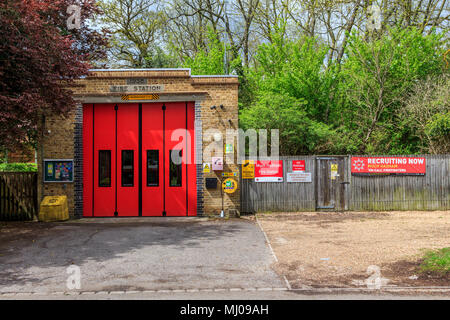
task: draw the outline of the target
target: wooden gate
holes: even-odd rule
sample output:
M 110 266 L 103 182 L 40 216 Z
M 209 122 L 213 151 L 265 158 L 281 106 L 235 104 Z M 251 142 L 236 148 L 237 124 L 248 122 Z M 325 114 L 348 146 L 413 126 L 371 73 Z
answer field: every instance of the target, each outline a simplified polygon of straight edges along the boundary
M 346 161 L 345 157 L 336 157 L 316 157 L 316 210 L 344 211 L 348 209 L 347 193 L 347 186 L 349 183 L 347 179 Z
M 38 208 L 37 199 L 37 172 L 0 172 L 0 220 L 29 220 L 33 219 L 33 216 L 37 215 Z

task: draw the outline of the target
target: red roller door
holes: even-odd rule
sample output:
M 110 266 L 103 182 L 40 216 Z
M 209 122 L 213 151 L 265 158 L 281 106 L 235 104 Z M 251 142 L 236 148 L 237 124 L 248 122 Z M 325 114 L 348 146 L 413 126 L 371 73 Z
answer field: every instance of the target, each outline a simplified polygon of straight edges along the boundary
M 84 105 L 84 116 L 83 135 L 83 166 L 84 178 L 83 209 L 85 217 L 126 216 L 195 216 L 197 203 L 196 182 L 196 167 L 194 163 L 194 103 L 179 103 L 105 104 Z

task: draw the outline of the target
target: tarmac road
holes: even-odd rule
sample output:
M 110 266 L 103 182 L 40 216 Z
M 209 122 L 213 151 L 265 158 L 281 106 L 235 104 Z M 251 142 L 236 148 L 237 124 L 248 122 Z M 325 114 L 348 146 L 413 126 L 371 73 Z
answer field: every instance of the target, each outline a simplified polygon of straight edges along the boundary
M 67 274 L 67 268 L 74 265 L 78 266 L 81 274 L 80 288 L 73 291 L 95 292 L 102 291 L 122 291 L 250 288 L 286 288 L 286 284 L 270 267 L 274 259 L 257 224 L 248 220 L 238 219 L 225 220 L 190 218 L 160 218 L 87 219 L 49 224 L 36 223 L 27 225 L 33 230 L 23 236 L 18 236 L 10 241 L 3 237 L 0 246 L 0 293 L 34 293 L 49 294 L 69 291 L 66 280 L 75 273 Z

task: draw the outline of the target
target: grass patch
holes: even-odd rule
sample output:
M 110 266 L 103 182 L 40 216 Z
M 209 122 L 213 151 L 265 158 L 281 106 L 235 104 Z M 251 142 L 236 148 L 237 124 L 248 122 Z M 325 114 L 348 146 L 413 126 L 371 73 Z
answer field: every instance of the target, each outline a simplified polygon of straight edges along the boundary
M 437 250 L 431 250 L 426 253 L 420 267 L 421 272 L 428 273 L 432 273 L 447 276 L 445 275 L 450 275 L 450 247 Z
M 0 172 L 37 172 L 37 164 L 33 163 L 0 163 Z

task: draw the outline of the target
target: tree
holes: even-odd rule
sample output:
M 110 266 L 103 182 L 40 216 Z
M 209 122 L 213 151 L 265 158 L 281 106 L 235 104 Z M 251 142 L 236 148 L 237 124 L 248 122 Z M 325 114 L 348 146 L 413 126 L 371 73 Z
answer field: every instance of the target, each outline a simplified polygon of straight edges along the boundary
M 196 51 L 204 46 L 207 40 L 204 36 L 209 27 L 222 39 L 226 38 L 231 48 L 230 52 L 233 59 L 236 59 L 242 52 L 242 60 L 245 66 L 249 65 L 251 54 L 250 49 L 251 43 L 250 38 L 252 34 L 252 29 L 260 2 L 260 0 L 237 0 L 233 1 L 221 0 L 174 0 L 168 10 L 168 15 L 170 20 L 182 34 L 174 36 L 179 46 L 183 47 L 187 45 L 190 50 Z M 193 30 L 205 33 L 195 35 Z M 186 38 L 186 42 L 178 40 Z M 193 46 L 192 40 L 198 47 Z M 191 36 L 187 38 L 184 34 Z M 193 29 L 188 28 L 192 25 Z M 194 27 L 197 25 L 198 29 Z
M 79 1 L 7 0 L 0 3 L 0 77 L 0 145 L 7 149 L 19 149 L 23 143 L 35 144 L 37 139 L 37 130 L 41 115 L 47 112 L 59 115 L 65 115 L 74 105 L 74 101 L 69 90 L 65 89 L 74 79 L 86 74 L 90 66 L 88 58 L 102 58 L 102 49 L 106 43 L 99 33 L 86 27 L 83 20 L 80 30 L 68 30 L 63 16 L 69 17 L 66 12 L 68 4 L 78 3 L 82 7 L 83 17 L 87 18 L 97 11 L 93 1 Z
M 111 29 L 112 35 L 111 40 L 111 46 L 109 53 L 113 62 L 112 67 L 153 68 L 172 66 L 173 67 L 175 63 L 173 59 L 168 55 L 158 46 L 158 42 L 161 36 L 161 31 L 167 21 L 163 12 L 157 9 L 158 1 L 152 0 L 114 0 L 110 1 L 101 1 L 100 6 L 104 13 L 100 17 L 100 21 Z

